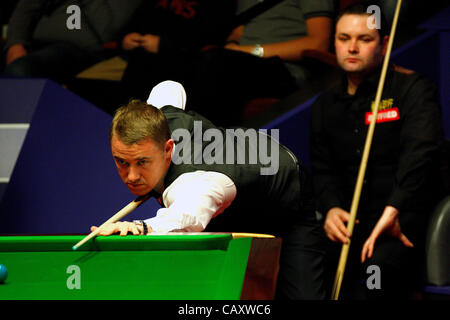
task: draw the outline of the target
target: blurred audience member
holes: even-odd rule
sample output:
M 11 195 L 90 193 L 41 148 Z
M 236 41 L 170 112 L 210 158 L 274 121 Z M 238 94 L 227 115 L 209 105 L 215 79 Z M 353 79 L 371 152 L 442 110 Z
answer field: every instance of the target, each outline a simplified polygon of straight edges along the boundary
M 259 12 L 233 29 L 224 48 L 216 48 L 203 52 L 197 64 L 196 71 L 191 83 L 185 83 L 191 98 L 186 109 L 194 109 L 219 125 L 236 125 L 245 103 L 254 98 L 282 98 L 300 88 L 308 79 L 313 71 L 310 65 L 303 61 L 303 51 L 310 49 L 328 51 L 330 45 L 334 12 L 333 0 L 291 0 L 275 1 L 239 0 L 237 12 L 238 17 L 251 16 L 250 12 Z
M 104 59 L 105 55 L 104 44 L 117 39 L 123 28 L 128 22 L 137 7 L 141 4 L 142 0 L 81 0 L 77 1 L 69 0 L 20 0 L 17 5 L 9 22 L 7 37 L 4 47 L 4 51 L 6 66 L 4 72 L 9 75 L 28 77 L 41 77 L 50 78 L 59 82 L 69 79 L 84 69 Z
M 122 48 L 128 52 L 127 56 L 128 64 L 122 79 L 126 93 L 126 100 L 132 97 L 144 100 L 149 95 L 149 90 L 162 81 L 170 79 L 185 84 L 187 77 L 192 71 L 194 56 L 207 45 L 223 45 L 227 36 L 231 29 L 231 23 L 235 13 L 236 1 L 228 0 L 151 0 L 145 2 L 139 9 L 130 28 L 130 32 L 122 39 Z

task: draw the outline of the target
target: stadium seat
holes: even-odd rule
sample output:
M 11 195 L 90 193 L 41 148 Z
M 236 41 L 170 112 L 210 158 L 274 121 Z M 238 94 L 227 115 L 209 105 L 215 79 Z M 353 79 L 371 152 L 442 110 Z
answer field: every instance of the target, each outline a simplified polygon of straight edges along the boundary
M 440 202 L 432 214 L 427 233 L 426 246 L 426 263 L 427 267 L 426 276 L 426 280 L 428 284 L 424 289 L 425 295 L 445 295 L 450 301 L 450 196 L 447 196 Z

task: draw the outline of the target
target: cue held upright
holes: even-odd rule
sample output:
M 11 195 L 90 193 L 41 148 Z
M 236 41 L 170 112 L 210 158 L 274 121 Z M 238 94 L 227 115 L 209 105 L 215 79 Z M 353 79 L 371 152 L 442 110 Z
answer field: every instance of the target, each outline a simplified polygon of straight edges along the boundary
M 365 173 L 372 141 L 375 128 L 375 124 L 377 119 L 378 111 L 383 89 L 389 61 L 400 10 L 402 0 L 397 0 L 397 4 L 389 37 L 386 54 L 384 58 L 382 69 L 376 95 L 371 122 L 367 134 L 363 153 L 356 184 L 352 201 L 349 220 L 347 226 L 350 236 L 349 242 L 343 244 L 332 290 L 332 299 L 337 300 L 339 296 L 341 285 L 342 283 L 350 245 L 358 207 Z

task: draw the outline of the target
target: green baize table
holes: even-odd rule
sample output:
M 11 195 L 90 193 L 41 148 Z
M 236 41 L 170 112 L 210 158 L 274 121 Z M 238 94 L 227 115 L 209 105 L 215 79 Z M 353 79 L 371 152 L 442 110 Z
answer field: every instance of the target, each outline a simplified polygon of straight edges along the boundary
M 0 300 L 11 299 L 58 299 L 143 299 L 166 300 L 199 300 L 272 299 L 275 290 L 281 239 L 277 238 L 236 237 L 231 234 L 184 233 L 180 234 L 137 236 L 99 236 L 89 241 L 74 252 L 71 247 L 85 236 L 50 235 L 46 236 L 0 236 L 0 264 L 5 265 L 8 270 L 8 276 L 5 282 L 0 285 Z

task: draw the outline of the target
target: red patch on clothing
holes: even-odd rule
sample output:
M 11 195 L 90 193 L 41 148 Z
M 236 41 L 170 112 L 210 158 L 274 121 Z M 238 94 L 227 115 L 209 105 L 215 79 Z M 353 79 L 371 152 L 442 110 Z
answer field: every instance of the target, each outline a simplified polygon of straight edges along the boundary
M 394 108 L 387 109 L 379 111 L 377 115 L 377 119 L 376 123 L 381 123 L 385 122 L 396 121 L 400 119 L 398 107 L 394 107 Z M 367 112 L 365 115 L 365 124 L 368 125 L 370 124 L 373 116 L 373 112 Z
M 197 10 L 196 12 L 196 8 L 198 5 L 198 1 L 192 0 L 161 0 L 156 4 L 155 8 L 161 7 L 165 9 L 169 9 L 177 15 L 178 15 L 185 17 L 183 18 L 190 19 L 196 16 Z

